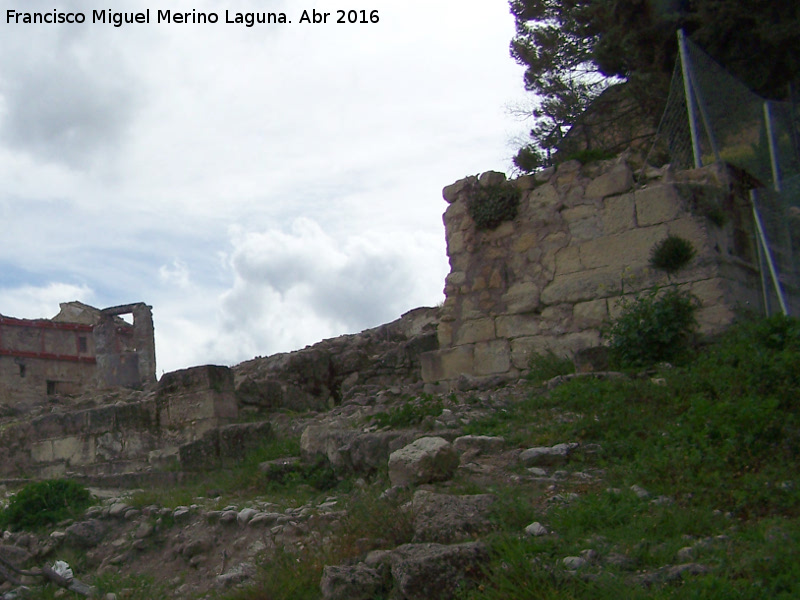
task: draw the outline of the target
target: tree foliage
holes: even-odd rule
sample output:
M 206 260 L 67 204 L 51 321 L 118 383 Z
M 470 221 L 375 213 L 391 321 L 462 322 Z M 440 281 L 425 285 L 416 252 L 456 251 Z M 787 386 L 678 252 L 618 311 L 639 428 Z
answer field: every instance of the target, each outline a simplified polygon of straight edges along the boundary
M 576 0 L 510 0 L 510 8 L 516 22 L 516 34 L 511 43 L 511 56 L 525 68 L 525 87 L 537 96 L 531 135 L 533 143 L 522 149 L 515 160 L 518 167 L 526 171 L 546 162 L 572 124 L 610 83 L 624 81 L 626 94 L 655 124 L 663 109 L 678 49 L 676 31 L 681 28 L 714 58 L 756 92 L 768 98 L 781 99 L 787 97 L 788 83 L 800 76 L 800 3 L 794 0 Z

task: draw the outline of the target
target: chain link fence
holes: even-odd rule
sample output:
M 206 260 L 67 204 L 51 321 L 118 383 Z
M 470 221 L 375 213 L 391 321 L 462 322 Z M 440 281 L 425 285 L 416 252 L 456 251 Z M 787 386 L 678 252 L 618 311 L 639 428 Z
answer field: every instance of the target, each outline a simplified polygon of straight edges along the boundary
M 668 161 L 678 168 L 690 168 L 725 162 L 744 170 L 758 182 L 752 193 L 755 235 L 759 246 L 765 310 L 768 314 L 779 310 L 787 314 L 800 315 L 800 211 L 800 120 L 798 106 L 790 102 L 767 101 L 750 90 L 696 45 L 680 35 L 681 53 L 674 71 L 667 103 L 651 153 L 666 152 Z

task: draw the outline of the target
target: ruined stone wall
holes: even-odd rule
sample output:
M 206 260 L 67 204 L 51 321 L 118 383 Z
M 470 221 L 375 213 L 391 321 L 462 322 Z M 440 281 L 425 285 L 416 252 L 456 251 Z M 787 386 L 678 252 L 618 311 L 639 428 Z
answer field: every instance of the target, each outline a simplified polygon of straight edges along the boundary
M 155 382 L 155 354 L 154 331 L 151 307 L 143 303 L 138 303 L 101 310 L 76 302 L 61 304 L 61 312 L 51 320 L 45 319 L 28 320 L 0 316 L 0 405 L 15 410 L 25 410 L 45 402 L 48 396 L 66 396 L 79 394 L 91 389 L 111 387 L 144 387 Z M 133 314 L 133 324 L 129 324 L 118 316 L 125 314 Z
M 63 323 L 46 320 L 18 319 L 0 316 L 0 404 L 22 408 L 32 406 L 48 395 L 77 393 L 93 381 L 95 368 L 94 343 L 91 326 L 77 323 Z
M 619 299 L 657 286 L 676 285 L 697 295 L 703 304 L 699 314 L 701 333 L 719 332 L 741 308 L 758 309 L 760 300 L 755 251 L 745 193 L 738 192 L 734 176 L 725 169 L 709 168 L 679 173 L 650 169 L 645 185 L 634 185 L 633 170 L 627 156 L 583 166 L 576 160 L 511 182 L 523 192 L 518 216 L 489 231 L 478 231 L 466 206 L 472 184 L 490 185 L 505 181 L 503 173 L 488 173 L 459 181 L 443 190 L 448 205 L 444 219 L 451 270 L 444 283 L 446 299 L 438 328 L 439 350 L 423 355 L 422 372 L 425 382 L 454 380 L 462 375 L 481 376 L 514 375 L 525 371 L 532 355 L 552 350 L 555 354 L 573 356 L 580 350 L 603 345 L 599 329 L 608 318 L 620 314 Z M 649 265 L 652 247 L 671 234 L 689 240 L 698 253 L 688 266 L 670 277 Z
M 149 392 L 130 392 L 125 399 L 103 398 L 99 395 L 102 406 L 48 413 L 29 420 L 6 421 L 0 428 L 0 476 L 11 478 L 24 476 L 42 478 L 75 475 L 114 475 L 122 473 L 142 473 L 160 469 L 179 460 L 181 447 L 197 442 L 218 428 L 231 425 L 238 416 L 231 369 L 219 366 L 203 366 L 169 373 L 163 376 L 156 390 Z

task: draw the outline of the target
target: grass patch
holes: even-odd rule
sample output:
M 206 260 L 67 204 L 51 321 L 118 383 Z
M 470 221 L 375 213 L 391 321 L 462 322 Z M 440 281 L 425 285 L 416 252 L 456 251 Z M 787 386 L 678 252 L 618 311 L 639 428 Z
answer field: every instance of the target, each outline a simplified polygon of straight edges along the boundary
M 558 376 L 568 375 L 575 372 L 575 366 L 572 360 L 568 357 L 563 357 L 555 354 L 552 350 L 548 350 L 546 353 L 534 354 L 529 361 L 529 369 L 525 377 L 533 383 L 540 384 Z
M 537 392 L 529 400 L 473 424 L 474 432 L 502 435 L 528 445 L 572 441 L 602 446 L 601 453 L 571 459 L 570 469 L 585 465 L 604 470 L 602 481 L 585 484 L 575 502 L 530 506 L 526 489 L 504 491 L 498 518 L 515 526 L 491 537 L 493 558 L 485 570 L 481 590 L 465 592 L 463 598 L 571 598 L 575 599 L 648 598 L 800 598 L 800 483 L 797 478 L 800 441 L 800 326 L 796 319 L 778 318 L 741 324 L 699 353 L 692 364 L 661 371 L 655 379 L 574 380 L 546 394 Z M 528 538 L 519 533 L 530 508 L 529 522 L 539 520 L 558 535 Z M 595 557 L 575 575 L 564 567 L 563 558 L 592 550 Z M 668 566 L 689 562 L 701 563 L 708 572 L 692 575 L 669 574 Z M 635 483 L 652 494 L 644 499 L 630 490 Z M 663 494 L 668 502 L 652 501 Z
M 346 504 L 347 515 L 335 535 L 325 536 L 320 543 L 308 545 L 295 551 L 281 549 L 265 558 L 260 564 L 256 584 L 248 588 L 231 592 L 222 598 L 226 600 L 315 600 L 319 599 L 319 585 L 324 566 L 342 564 L 362 556 L 370 549 L 390 549 L 402 544 L 410 542 L 413 535 L 412 518 L 410 512 L 401 509 L 401 505 L 410 498 L 403 497 L 392 500 L 378 498 L 376 490 L 356 493 Z M 372 542 L 365 546 L 367 540 Z
M 396 429 L 411 427 L 422 424 L 426 418 L 440 416 L 444 407 L 442 400 L 426 393 L 416 398 L 409 399 L 399 407 L 394 407 L 387 411 L 376 413 L 370 418 L 373 424 L 381 428 L 386 427 Z
M 135 492 L 129 502 L 136 508 L 154 504 L 167 507 L 175 507 L 195 503 L 200 498 L 218 498 L 217 504 L 224 505 L 262 495 L 269 495 L 269 501 L 290 506 L 304 503 L 320 494 L 335 489 L 347 491 L 351 485 L 349 479 L 342 479 L 326 461 L 292 464 L 285 467 L 279 466 L 264 470 L 259 466 L 265 462 L 282 458 L 296 457 L 300 455 L 300 444 L 299 437 L 267 440 L 261 447 L 248 453 L 235 465 L 207 472 L 191 474 L 182 480 L 180 484 L 162 489 L 153 489 Z

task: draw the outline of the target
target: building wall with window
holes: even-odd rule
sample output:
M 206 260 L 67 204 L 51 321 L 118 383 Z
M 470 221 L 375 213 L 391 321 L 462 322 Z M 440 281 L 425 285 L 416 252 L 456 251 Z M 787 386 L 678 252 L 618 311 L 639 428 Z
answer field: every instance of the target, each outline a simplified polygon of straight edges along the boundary
M 80 394 L 90 389 L 105 387 L 141 387 L 155 381 L 155 351 L 151 307 L 141 303 L 101 310 L 76 302 L 62 304 L 60 313 L 53 319 L 19 319 L 0 315 L 0 406 L 8 410 L 23 410 L 56 398 Z M 124 314 L 133 314 L 133 324 L 121 318 Z

